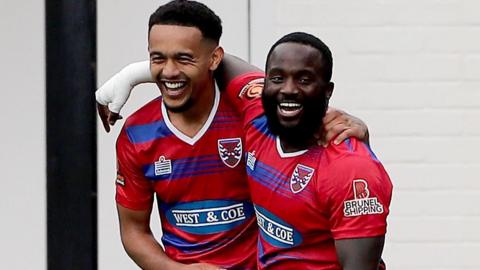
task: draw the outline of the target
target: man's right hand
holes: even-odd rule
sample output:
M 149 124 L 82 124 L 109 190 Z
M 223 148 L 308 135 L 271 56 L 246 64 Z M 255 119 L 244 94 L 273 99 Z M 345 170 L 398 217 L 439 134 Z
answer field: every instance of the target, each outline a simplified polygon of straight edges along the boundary
M 323 120 L 323 133 L 322 131 L 323 138 L 320 138 L 319 142 L 324 146 L 328 145 L 329 141 L 335 138 L 334 144 L 338 144 L 350 137 L 355 137 L 360 140 L 369 145 L 369 134 L 367 125 L 360 119 L 341 110 L 335 108 L 329 107 L 327 112 Z

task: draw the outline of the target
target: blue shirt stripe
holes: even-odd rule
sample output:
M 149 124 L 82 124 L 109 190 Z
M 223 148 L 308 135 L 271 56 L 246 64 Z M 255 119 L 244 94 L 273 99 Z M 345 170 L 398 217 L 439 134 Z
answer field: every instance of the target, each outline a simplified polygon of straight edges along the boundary
M 247 174 L 252 177 L 252 179 L 256 181 L 262 185 L 272 190 L 272 191 L 281 192 L 281 194 L 288 197 L 292 197 L 293 194 L 290 188 L 289 183 L 290 179 L 286 176 L 277 171 L 265 164 L 257 160 L 253 172 L 247 165 Z M 297 196 L 308 198 L 308 196 L 306 193 L 310 193 L 304 189 L 305 193 L 300 193 L 294 194 Z M 272 173 L 273 170 L 276 173 Z
M 130 126 L 125 129 L 128 136 L 131 142 L 135 144 L 142 143 L 169 136 L 173 134 L 168 128 L 163 120 L 159 120 L 151 123 L 140 125 L 134 125 Z
M 271 132 L 268 127 L 267 119 L 265 115 L 261 115 L 261 116 L 251 121 L 252 124 L 257 130 L 266 135 L 269 137 L 274 137 L 274 136 Z
M 218 156 L 214 155 L 210 155 L 206 156 L 203 156 L 191 158 L 187 158 L 175 160 L 171 160 L 171 166 L 172 168 L 171 173 L 162 175 L 155 175 L 155 167 L 154 163 L 148 164 L 143 167 L 144 174 L 148 179 L 156 181 L 163 180 L 175 180 L 194 176 L 207 175 L 216 173 L 220 173 L 229 169 L 224 165 L 222 161 L 220 161 Z

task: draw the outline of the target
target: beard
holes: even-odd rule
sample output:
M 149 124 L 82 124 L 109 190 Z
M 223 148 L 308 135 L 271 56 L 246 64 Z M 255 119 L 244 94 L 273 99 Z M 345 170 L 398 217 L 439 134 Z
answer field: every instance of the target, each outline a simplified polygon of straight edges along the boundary
M 264 95 L 265 91 L 262 92 L 262 102 L 266 117 L 269 129 L 273 134 L 279 136 L 284 141 L 291 145 L 295 146 L 306 147 L 315 142 L 315 133 L 322 132 L 321 129 L 323 124 L 322 120 L 328 107 L 328 100 L 324 93 L 311 98 L 310 97 L 302 102 L 303 112 L 297 124 L 293 126 L 285 126 L 281 124 L 278 118 L 277 111 L 278 102 L 275 96 Z
M 163 103 L 168 111 L 175 113 L 182 113 L 187 111 L 193 106 L 194 102 L 193 102 L 191 97 L 190 97 L 182 104 L 178 106 L 174 107 L 170 106 L 165 102 L 163 102 Z

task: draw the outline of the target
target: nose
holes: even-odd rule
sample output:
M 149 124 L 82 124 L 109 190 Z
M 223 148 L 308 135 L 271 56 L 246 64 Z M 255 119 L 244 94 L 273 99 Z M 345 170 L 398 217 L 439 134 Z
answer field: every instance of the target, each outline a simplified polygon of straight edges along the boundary
M 291 78 L 287 78 L 280 92 L 285 95 L 294 95 L 298 94 L 298 89 L 293 79 Z
M 162 77 L 167 78 L 172 78 L 177 77 L 180 73 L 180 71 L 177 66 L 175 62 L 171 60 L 167 60 L 162 70 Z

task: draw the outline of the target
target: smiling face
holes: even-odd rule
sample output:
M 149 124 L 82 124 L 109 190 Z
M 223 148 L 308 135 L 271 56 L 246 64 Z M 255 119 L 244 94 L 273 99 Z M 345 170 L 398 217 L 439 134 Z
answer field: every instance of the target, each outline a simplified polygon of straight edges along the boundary
M 276 46 L 267 60 L 265 85 L 262 94 L 262 100 L 266 115 L 272 132 L 282 138 L 290 138 L 290 141 L 307 141 L 312 138 L 317 129 L 321 127 L 322 119 L 328 105 L 328 100 L 333 90 L 333 83 L 329 82 L 324 79 L 324 63 L 321 52 L 312 46 L 291 42 L 286 42 Z
M 173 112 L 184 112 L 190 110 L 191 108 L 204 106 L 213 101 L 213 70 L 215 70 L 223 57 L 223 51 L 214 41 L 204 38 L 198 28 L 192 27 L 173 25 L 165 25 L 159 24 L 152 26 L 149 35 L 149 43 L 150 65 L 152 76 L 155 80 L 161 92 L 165 106 L 169 110 Z

